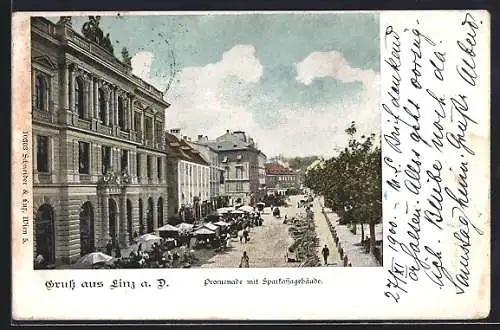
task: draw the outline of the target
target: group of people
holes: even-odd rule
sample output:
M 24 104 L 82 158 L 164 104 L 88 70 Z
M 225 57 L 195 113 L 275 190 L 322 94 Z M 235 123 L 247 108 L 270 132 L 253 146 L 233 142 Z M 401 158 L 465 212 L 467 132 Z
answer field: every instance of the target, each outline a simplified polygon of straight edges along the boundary
M 116 258 L 121 258 L 121 250 L 118 241 L 116 233 L 115 235 L 110 238 L 107 243 L 105 247 L 106 253 L 107 255 L 112 256 L 114 256 Z M 113 255 L 113 251 L 114 251 L 114 255 Z

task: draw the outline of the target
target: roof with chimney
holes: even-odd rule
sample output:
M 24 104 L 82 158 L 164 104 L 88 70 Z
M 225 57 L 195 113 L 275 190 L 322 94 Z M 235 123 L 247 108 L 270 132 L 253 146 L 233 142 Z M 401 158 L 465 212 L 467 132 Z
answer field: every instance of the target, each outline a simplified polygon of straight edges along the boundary
M 259 152 L 261 151 L 256 147 L 254 140 L 250 137 L 243 131 L 237 131 L 231 132 L 227 129 L 226 133 L 218 137 L 214 140 L 208 141 L 206 143 L 209 147 L 216 151 L 248 150 Z
M 266 164 L 265 165 L 266 175 L 293 175 L 296 173 L 291 169 L 286 167 L 281 164 L 277 163 L 268 163 Z
M 166 142 L 169 154 L 169 157 L 182 159 L 183 160 L 203 165 L 209 165 L 209 164 L 200 153 L 199 151 L 189 145 L 189 143 L 183 139 L 179 139 L 173 134 L 166 132 Z

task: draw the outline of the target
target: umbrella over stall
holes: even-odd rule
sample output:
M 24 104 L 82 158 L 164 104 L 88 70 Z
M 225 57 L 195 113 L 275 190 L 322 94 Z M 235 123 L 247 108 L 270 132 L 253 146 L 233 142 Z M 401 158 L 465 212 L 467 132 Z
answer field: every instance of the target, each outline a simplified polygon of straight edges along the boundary
M 250 206 L 246 205 L 242 206 L 237 210 L 240 210 L 246 212 L 253 212 L 254 210 L 254 208 Z
M 156 229 L 155 231 L 163 232 L 161 231 L 169 232 L 167 231 L 174 232 L 178 232 L 180 229 L 177 227 L 173 226 L 169 224 L 167 224 L 163 226 Z
M 100 263 L 108 263 L 114 260 L 115 258 L 101 252 L 92 252 L 80 258 L 77 262 L 77 264 L 82 265 L 94 265 Z
M 143 245 L 143 249 L 150 249 L 153 245 L 155 243 L 160 243 L 162 238 L 159 236 L 152 234 L 148 233 L 141 236 L 136 239 L 137 244 L 141 244 Z
M 177 227 L 180 231 L 192 231 L 194 226 L 195 225 L 191 224 L 183 222 L 183 223 L 178 224 Z
M 215 232 L 205 227 L 202 227 L 194 232 L 195 235 L 215 235 Z

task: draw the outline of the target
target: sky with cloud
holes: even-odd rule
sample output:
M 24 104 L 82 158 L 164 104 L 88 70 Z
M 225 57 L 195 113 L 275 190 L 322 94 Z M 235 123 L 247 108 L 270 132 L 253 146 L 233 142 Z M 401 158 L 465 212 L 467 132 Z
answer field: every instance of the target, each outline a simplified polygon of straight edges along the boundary
M 360 134 L 380 131 L 379 92 L 379 32 L 378 15 L 374 13 L 343 13 L 274 14 L 232 14 L 137 16 L 118 16 L 102 17 L 100 26 L 112 39 L 116 56 L 120 58 L 120 50 L 126 45 L 132 58 L 133 72 L 166 93 L 165 98 L 171 105 L 166 114 L 168 128 L 181 128 L 183 135 L 195 137 L 200 133 L 214 139 L 228 130 L 243 130 L 249 133 L 268 156 L 282 155 L 286 156 L 331 155 L 336 148 L 343 148 L 347 141 L 345 130 L 353 119 L 358 123 Z M 79 31 L 86 17 L 73 18 L 73 27 Z

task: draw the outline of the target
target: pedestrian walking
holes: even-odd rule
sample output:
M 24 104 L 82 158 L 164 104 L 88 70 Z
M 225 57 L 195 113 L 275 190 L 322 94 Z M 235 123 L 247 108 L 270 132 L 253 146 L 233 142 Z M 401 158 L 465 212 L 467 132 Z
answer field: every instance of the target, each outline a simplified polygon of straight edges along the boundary
M 247 251 L 244 251 L 240 262 L 239 268 L 249 268 L 249 258 L 246 252 Z
M 324 258 L 324 264 L 327 265 L 327 261 L 329 254 L 329 250 L 326 244 L 325 244 L 323 249 L 322 250 L 323 260 Z
M 249 232 L 246 227 L 243 231 L 244 244 L 245 242 L 246 244 L 249 240 Z

